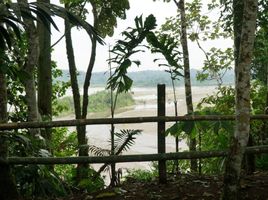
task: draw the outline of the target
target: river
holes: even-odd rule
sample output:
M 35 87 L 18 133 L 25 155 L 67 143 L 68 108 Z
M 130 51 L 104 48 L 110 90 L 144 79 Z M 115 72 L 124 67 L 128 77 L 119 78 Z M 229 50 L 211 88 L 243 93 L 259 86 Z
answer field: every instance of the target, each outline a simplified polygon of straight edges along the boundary
M 121 129 L 142 129 L 142 134 L 137 136 L 134 144 L 128 151 L 123 153 L 124 155 L 129 154 L 144 154 L 157 153 L 157 123 L 141 123 L 137 124 L 123 124 L 115 125 L 117 132 Z M 157 88 L 134 88 L 132 91 L 136 103 L 135 107 L 131 110 L 126 111 L 118 114 L 114 117 L 133 117 L 156 116 L 157 110 L 157 104 L 156 106 L 157 98 Z M 88 140 L 90 145 L 94 145 L 103 148 L 110 149 L 109 143 L 110 133 L 110 125 L 87 125 L 87 134 Z M 205 87 L 192 87 L 193 98 L 194 106 L 202 98 L 208 95 L 213 93 L 215 90 L 215 86 L 207 86 Z M 185 88 L 181 87 L 176 90 L 176 94 L 178 105 L 178 112 L 180 116 L 186 114 L 186 110 L 184 89 Z M 174 108 L 173 97 L 173 93 L 172 88 L 166 88 L 166 115 L 170 116 L 174 116 L 175 111 Z M 117 167 L 124 168 L 133 168 L 150 169 L 150 162 L 142 162 L 138 163 L 121 163 L 117 164 Z M 174 137 L 168 136 L 166 139 L 166 152 L 175 152 L 175 146 Z M 179 146 L 181 151 L 188 149 L 188 147 L 185 140 L 181 140 Z M 95 92 L 100 90 L 104 88 L 95 88 L 94 90 Z M 174 123 L 166 123 L 167 128 Z

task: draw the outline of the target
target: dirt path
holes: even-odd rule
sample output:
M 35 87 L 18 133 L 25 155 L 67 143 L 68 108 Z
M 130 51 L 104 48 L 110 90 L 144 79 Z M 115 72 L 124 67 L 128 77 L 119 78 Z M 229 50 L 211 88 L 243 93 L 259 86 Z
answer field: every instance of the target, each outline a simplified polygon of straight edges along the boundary
M 64 199 L 72 200 L 89 199 L 114 200 L 138 200 L 142 199 L 147 200 L 215 200 L 220 199 L 223 187 L 222 176 L 209 176 L 201 175 L 184 174 L 182 175 L 170 175 L 166 184 L 158 184 L 158 180 L 144 181 L 129 179 L 117 188 L 109 188 L 94 194 L 79 193 Z M 239 199 L 244 200 L 268 200 L 268 195 L 267 191 L 268 185 L 268 176 L 267 172 L 257 172 L 252 175 L 242 176 L 240 183 L 241 190 Z

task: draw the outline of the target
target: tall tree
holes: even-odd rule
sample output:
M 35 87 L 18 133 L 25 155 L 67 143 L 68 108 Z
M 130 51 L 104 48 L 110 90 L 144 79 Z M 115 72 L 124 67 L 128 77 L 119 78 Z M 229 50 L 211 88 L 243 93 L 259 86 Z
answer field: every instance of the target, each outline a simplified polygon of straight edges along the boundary
M 188 49 L 187 34 L 187 21 L 185 15 L 185 4 L 184 0 L 180 0 L 179 2 L 175 0 L 174 1 L 180 11 L 180 15 L 181 25 L 180 30 L 181 28 L 181 35 L 180 39 L 182 47 L 183 53 L 183 63 L 184 75 L 185 93 L 187 110 L 187 114 L 191 115 L 194 111 L 193 109 L 192 92 L 191 87 L 190 68 L 189 53 Z M 195 138 L 191 136 L 190 138 L 190 142 L 189 149 L 192 151 L 196 151 L 196 138 Z M 191 159 L 191 170 L 193 171 L 197 171 L 197 160 L 195 159 Z
M 23 82 L 25 89 L 26 97 L 26 101 L 28 109 L 28 121 L 39 121 L 39 113 L 37 103 L 36 89 L 35 82 L 35 77 L 34 72 L 37 66 L 39 53 L 38 44 L 38 37 L 36 28 L 35 24 L 33 20 L 26 17 L 24 17 L 23 20 L 25 25 L 25 29 L 27 36 L 27 57 L 23 66 L 22 66 L 28 77 L 24 79 Z M 33 136 L 39 133 L 40 129 L 32 129 L 30 130 L 32 135 Z M 19 3 L 27 5 L 28 1 L 26 0 L 18 0 L 18 4 Z
M 51 121 L 52 115 L 52 80 L 51 57 L 51 44 L 50 25 L 45 26 L 43 23 L 39 22 L 37 24 L 37 29 L 39 48 L 39 54 L 37 71 L 38 77 L 38 109 L 42 119 L 46 121 L 47 120 Z M 48 144 L 51 138 L 51 129 L 47 128 L 44 133 L 42 133 L 43 137 L 47 140 Z M 49 4 L 51 0 L 37 0 L 37 2 L 41 3 L 45 3 Z
M 65 33 L 66 49 L 69 66 L 69 70 L 71 82 L 71 86 L 73 94 L 73 98 L 75 111 L 75 118 L 80 120 L 82 115 L 81 110 L 81 105 L 79 87 L 77 77 L 77 70 L 75 62 L 74 52 L 72 43 L 71 30 L 71 25 L 66 19 L 65 22 Z M 88 156 L 88 151 L 85 147 L 87 144 L 86 134 L 83 127 L 82 126 L 78 126 L 76 127 L 77 131 L 77 136 L 79 148 L 78 155 L 81 156 Z M 77 173 L 76 177 L 78 182 L 83 178 L 87 177 L 86 169 L 88 165 L 89 164 L 79 164 L 77 168 Z M 69 9 L 69 5 L 65 3 L 65 8 Z
M 84 119 L 87 117 L 88 109 L 88 89 L 89 89 L 92 72 L 94 65 L 96 56 L 96 52 L 97 42 L 100 41 L 95 35 L 89 35 L 92 43 L 91 48 L 90 58 L 83 87 L 83 96 L 82 107 L 81 105 L 79 87 L 76 76 L 77 76 L 77 71 L 72 43 L 71 32 L 71 25 L 65 22 L 65 34 L 67 54 L 68 55 L 69 69 L 71 80 L 71 86 L 72 88 L 75 107 L 75 115 L 77 119 Z M 116 18 L 119 17 L 124 19 L 126 15 L 125 14 L 125 10 L 129 8 L 128 0 L 115 1 L 117 0 L 109 1 L 103 1 L 91 0 L 92 11 L 94 23 L 94 28 L 104 37 L 108 35 L 110 36 L 113 35 L 113 31 L 117 21 Z M 79 148 L 79 156 L 84 156 L 88 155 L 87 141 L 86 134 L 86 126 L 79 126 L 77 128 Z M 75 3 L 65 3 L 66 8 L 73 10 L 75 12 L 83 13 L 84 9 L 84 4 L 85 3 L 81 2 L 77 4 Z M 82 165 L 78 165 L 77 172 L 77 180 L 80 181 L 84 176 L 84 179 L 86 175 L 85 168 L 88 166 L 84 164 Z
M 235 39 L 234 37 L 235 49 L 235 71 L 236 81 L 235 85 L 236 89 L 236 123 L 234 137 L 233 137 L 229 155 L 227 160 L 224 178 L 224 189 L 222 199 L 231 200 L 239 199 L 239 184 L 241 169 L 242 161 L 246 146 L 248 142 L 250 127 L 250 66 L 252 58 L 255 35 L 258 1 L 256 0 L 244 0 L 243 3 L 244 3 L 242 11 L 242 21 L 239 23 L 236 17 L 241 10 L 240 3 L 242 1 L 236 0 L 233 2 L 234 22 L 234 31 Z M 242 22 L 241 29 L 239 27 L 235 27 Z M 242 34 L 239 34 L 240 29 Z

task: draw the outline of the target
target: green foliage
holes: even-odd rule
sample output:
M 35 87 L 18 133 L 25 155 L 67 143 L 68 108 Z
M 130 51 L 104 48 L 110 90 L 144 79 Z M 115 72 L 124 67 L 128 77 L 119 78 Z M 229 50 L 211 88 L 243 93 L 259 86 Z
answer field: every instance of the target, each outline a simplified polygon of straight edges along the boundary
M 102 112 L 110 112 L 111 100 L 111 96 L 109 92 L 107 91 L 100 91 L 89 96 L 89 104 L 88 108 L 89 112 L 97 112 L 95 113 Z M 126 107 L 131 106 L 134 104 L 134 100 L 130 93 L 122 93 L 118 95 L 117 106 L 118 109 Z M 66 108 L 66 114 L 74 113 L 73 102 L 73 101 L 72 97 L 64 97 L 60 99 L 59 98 L 58 103 L 64 108 Z
M 258 156 L 256 163 L 256 167 L 263 170 L 268 170 L 268 155 L 263 155 L 259 157 Z
M 89 96 L 89 112 L 103 112 L 109 110 L 111 105 L 111 96 L 110 92 L 106 91 L 101 91 Z M 122 93 L 121 95 L 120 93 L 117 99 L 117 108 L 121 108 L 129 106 L 131 106 L 134 104 L 134 100 L 130 93 Z
M 71 132 L 66 128 L 55 128 L 53 129 L 52 130 L 52 138 L 51 149 L 53 149 L 53 154 L 57 157 L 72 156 L 76 155 L 78 147 L 78 144 L 76 136 L 76 132 Z
M 62 181 L 57 174 L 48 167 L 43 165 L 17 165 L 12 167 L 12 171 L 14 175 L 19 192 L 24 196 L 29 197 L 48 197 L 63 196 L 67 194 L 67 189 L 64 185 Z M 6 134 L 1 134 L 0 139 L 1 141 L 5 140 L 8 148 L 7 156 L 19 156 L 23 157 L 27 156 L 31 157 L 48 157 L 52 155 L 44 148 L 44 140 L 41 138 L 29 138 L 26 132 L 22 132 L 18 134 L 10 132 Z
M 110 92 L 106 91 L 101 91 L 89 96 L 89 112 L 101 112 L 109 110 L 111 105 L 111 97 Z M 122 93 L 121 95 L 120 93 L 117 99 L 117 107 L 120 108 L 121 108 L 133 105 L 134 104 L 134 100 L 130 93 Z
M 138 61 L 131 61 L 130 56 L 134 54 L 143 50 L 139 49 L 135 49 L 140 46 L 142 42 L 150 32 L 152 30 L 156 27 L 156 20 L 153 15 L 149 15 L 144 22 L 142 16 L 135 18 L 135 22 L 136 28 L 129 28 L 129 31 L 124 31 L 122 34 L 125 40 L 118 40 L 116 44 L 111 51 L 116 57 L 110 59 L 110 62 L 116 63 L 118 66 L 113 74 L 108 80 L 107 84 L 107 88 L 111 88 L 114 91 L 118 90 L 118 93 L 122 93 L 122 92 L 130 90 L 133 81 L 128 77 L 127 72 L 128 68 L 134 63 L 139 66 L 140 62 Z
M 251 68 L 252 72 L 253 79 L 255 79 L 259 80 L 264 84 L 266 84 L 267 80 L 267 76 L 268 70 L 267 66 L 268 60 L 266 54 L 267 56 L 268 50 L 268 44 L 267 35 L 268 31 L 266 27 L 263 27 L 257 31 L 257 33 L 254 46 L 254 50 L 253 55 L 254 55 Z
M 67 193 L 66 188 L 65 188 L 63 183 L 56 173 L 50 170 L 47 166 L 39 165 L 30 165 L 28 166 L 16 166 L 14 172 L 19 189 L 20 193 L 24 196 L 33 197 L 48 197 L 65 196 Z
M 233 56 L 233 52 L 232 48 L 223 49 L 214 47 L 207 51 L 201 44 L 201 42 L 205 42 L 208 40 L 213 40 L 221 38 L 230 38 L 231 36 L 230 32 L 223 31 L 223 24 L 225 23 L 220 16 L 216 17 L 215 16 L 211 17 L 204 11 L 207 10 L 213 12 L 212 8 L 213 9 L 217 7 L 222 13 L 222 9 L 219 3 L 215 1 L 211 3 L 205 4 L 200 0 L 195 0 L 190 2 L 186 2 L 185 4 L 187 31 L 188 37 L 192 42 L 196 42 L 199 49 L 203 52 L 205 56 L 205 60 L 201 70 L 197 75 L 197 79 L 201 81 L 206 80 L 216 80 L 219 86 L 223 84 L 223 78 L 228 70 L 232 69 Z M 181 30 L 177 28 L 181 26 L 180 13 L 178 13 L 178 16 L 169 18 L 164 25 L 162 25 L 159 35 L 163 35 L 167 34 L 173 36 L 178 48 L 180 39 L 182 35 Z M 180 3 L 177 4 L 179 8 Z
M 83 21 L 79 18 L 63 8 L 57 5 L 37 2 L 33 2 L 31 3 L 9 3 L 1 4 L 0 7 L 0 48 L 4 50 L 7 46 L 10 50 L 12 46 L 12 41 L 15 37 L 19 39 L 21 38 L 21 29 L 24 25 L 23 18 L 31 19 L 35 21 L 39 20 L 48 28 L 50 23 L 58 31 L 58 27 L 52 18 L 52 16 L 57 16 L 68 19 L 72 24 L 83 27 L 85 29 L 86 29 L 91 36 L 95 36 L 100 43 L 102 43 L 101 39 L 96 33 L 92 26 L 86 22 Z
M 223 86 L 219 88 L 218 89 L 213 95 L 211 95 L 206 97 L 202 99 L 201 100 L 197 105 L 197 108 L 201 110 L 206 108 L 207 107 L 211 109 L 209 110 L 223 114 L 234 114 L 235 110 L 235 91 L 233 87 L 231 86 Z
M 223 78 L 227 71 L 232 69 L 233 55 L 233 50 L 232 48 L 228 48 L 223 51 L 223 50 L 212 47 L 209 52 L 206 52 L 206 58 L 207 58 L 204 62 L 204 67 L 203 65 L 202 72 L 197 73 L 197 80 L 203 81 L 206 80 L 211 80 L 215 79 L 217 81 L 218 85 L 222 85 L 223 83 Z
M 84 19 L 86 19 L 86 15 L 90 12 L 92 12 L 94 19 L 94 26 L 99 34 L 104 38 L 107 36 L 112 36 L 114 32 L 114 29 L 117 25 L 117 18 L 124 19 L 126 18 L 126 10 L 130 8 L 129 5 L 129 1 L 127 0 L 93 0 L 89 1 L 75 0 L 61 0 L 60 2 L 68 5 L 68 6 L 73 13 L 75 13 L 80 16 Z M 90 3 L 92 8 L 92 11 L 87 9 L 86 3 Z
M 141 182 L 150 182 L 154 180 L 155 178 L 156 180 L 157 174 L 156 170 L 154 171 L 145 170 L 139 169 L 132 169 L 134 170 L 129 170 L 127 175 L 125 177 L 126 180 L 129 180 L 134 179 Z
M 157 37 L 153 31 L 156 26 L 156 20 L 153 15 L 149 15 L 144 22 L 142 16 L 135 18 L 135 28 L 129 28 L 128 31 L 125 31 L 121 34 L 126 38 L 123 40 L 119 40 L 111 51 L 116 57 L 110 59 L 110 62 L 116 63 L 117 67 L 112 76 L 108 80 L 107 84 L 107 88 L 111 88 L 112 90 L 116 90 L 120 93 L 127 91 L 131 88 L 133 81 L 127 74 L 128 68 L 134 63 L 140 66 L 140 61 L 131 61 L 129 57 L 138 52 L 142 52 L 144 50 L 136 48 L 140 47 L 145 38 L 149 44 L 152 53 L 161 53 L 164 57 L 167 64 L 163 63 L 159 64 L 159 66 L 168 66 L 173 79 L 176 79 L 183 74 L 178 70 L 183 68 L 179 63 L 180 57 L 180 53 L 177 48 L 178 43 L 175 40 L 175 39 L 168 34 L 162 34 Z M 160 59 L 155 59 L 156 61 Z
M 158 38 L 153 32 L 152 34 L 152 32 L 147 35 L 147 39 L 148 43 L 152 45 L 151 49 L 152 53 L 161 53 L 165 58 L 168 64 L 159 64 L 159 66 L 167 66 L 169 67 L 172 74 L 172 78 L 175 79 L 180 76 L 184 76 L 178 71 L 181 70 L 183 66 L 179 65 L 179 61 L 181 60 L 181 53 L 178 49 L 178 41 L 174 40 L 176 39 L 167 34 L 159 34 Z
M 54 156 L 59 157 L 64 157 L 73 156 L 77 155 L 78 148 L 78 144 L 76 134 L 76 132 L 71 132 L 66 128 L 56 128 L 52 129 L 52 137 L 50 147 L 53 151 Z M 74 177 L 75 165 L 54 165 L 54 170 L 61 179 L 67 184 L 71 185 L 74 181 Z
M 92 193 L 98 191 L 102 189 L 104 189 L 105 184 L 103 178 L 100 176 L 96 176 L 96 172 L 93 168 L 90 167 L 84 170 L 87 170 L 88 177 L 81 180 L 80 181 L 78 184 L 78 187 L 88 192 Z
M 53 149 L 53 152 L 54 156 L 59 157 L 66 157 L 73 156 L 77 155 L 78 148 L 78 144 L 76 134 L 76 132 L 71 132 L 66 128 L 54 128 L 53 130 L 52 137 L 53 135 L 52 140 L 51 149 Z M 89 167 L 87 170 L 88 178 L 82 179 L 78 184 L 79 188 L 83 189 L 89 192 L 94 192 L 98 190 L 103 189 L 104 185 L 104 180 L 99 176 L 93 180 L 93 175 L 94 177 L 96 173 L 94 169 Z M 54 170 L 58 177 L 59 176 L 62 181 L 64 181 L 65 185 L 73 186 L 77 184 L 75 179 L 76 175 L 76 165 L 55 165 Z
M 114 29 L 117 25 L 117 17 L 124 19 L 126 18 L 126 10 L 130 8 L 129 5 L 129 1 L 127 0 L 119 0 L 121 1 L 115 0 L 93 0 L 95 1 L 91 1 L 93 5 L 94 6 L 95 6 L 98 13 L 96 28 L 103 37 L 107 36 L 105 35 L 112 36 L 114 32 Z
M 229 147 L 230 139 L 234 131 L 234 121 L 215 121 L 184 121 L 176 123 L 168 129 L 167 128 L 166 134 L 170 134 L 174 136 L 179 136 L 179 138 L 186 138 L 188 139 L 193 137 L 197 138 L 198 144 L 196 148 L 203 151 L 220 150 L 224 150 Z M 235 99 L 234 96 L 234 89 L 229 86 L 223 86 L 218 88 L 218 91 L 213 94 L 202 99 L 197 106 L 197 111 L 194 112 L 194 115 L 215 115 L 234 114 Z M 209 159 L 202 159 L 200 163 L 203 173 L 208 173 L 212 174 L 217 173 L 222 173 L 224 169 L 224 158 L 213 158 Z M 189 161 L 179 161 L 179 166 L 181 171 L 189 171 Z
M 53 80 L 52 89 L 52 112 L 53 116 L 59 116 L 60 114 L 61 113 L 67 110 L 69 110 L 68 109 L 67 105 L 59 103 L 59 99 L 64 96 L 68 88 L 70 88 L 70 81 L 62 81 L 58 79 L 58 77 L 62 77 L 63 73 L 62 70 L 57 69 L 57 66 L 55 62 L 52 62 L 52 75 L 54 82 Z
M 228 148 L 230 143 L 230 139 L 234 132 L 234 121 L 199 121 L 191 122 L 185 121 L 176 123 L 167 130 L 166 133 L 175 136 L 179 136 L 179 138 L 188 138 L 187 136 L 195 137 L 198 136 L 198 149 L 203 151 L 220 150 L 224 150 Z M 223 86 L 218 88 L 218 91 L 213 94 L 202 99 L 197 106 L 197 111 L 193 114 L 198 115 L 233 115 L 235 112 L 235 92 L 233 87 L 229 86 Z M 262 114 L 265 107 L 265 96 L 268 89 L 258 81 L 253 81 L 251 85 L 251 108 L 253 114 Z M 209 159 L 202 159 L 200 164 L 202 168 L 202 173 L 223 173 L 225 158 L 211 158 Z M 260 135 L 263 133 L 264 121 L 251 120 L 251 135 L 256 144 L 261 144 L 263 141 Z M 266 157 L 261 156 L 256 159 L 257 167 L 264 168 L 267 166 L 267 161 Z M 187 161 L 180 161 L 179 166 L 182 171 L 189 169 Z

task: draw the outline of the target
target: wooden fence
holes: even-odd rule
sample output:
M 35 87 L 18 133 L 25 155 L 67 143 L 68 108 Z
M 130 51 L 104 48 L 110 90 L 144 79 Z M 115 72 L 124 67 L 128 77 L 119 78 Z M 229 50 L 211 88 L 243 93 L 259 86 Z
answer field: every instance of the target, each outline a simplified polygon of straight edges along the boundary
M 0 134 L 9 130 L 31 128 L 43 128 L 62 127 L 97 124 L 120 124 L 157 122 L 158 126 L 157 134 L 158 142 L 158 154 L 124 155 L 116 155 L 100 157 L 50 157 L 46 158 L 42 157 L 9 157 L 5 159 L 0 158 L 0 164 L 18 165 L 37 164 L 51 165 L 52 164 L 67 164 L 90 163 L 108 163 L 131 162 L 154 161 L 159 161 L 159 180 L 162 184 L 166 182 L 166 160 L 194 159 L 201 158 L 222 157 L 228 155 L 229 150 L 221 151 L 212 151 L 190 152 L 166 153 L 165 148 L 165 122 L 186 121 L 212 121 L 235 120 L 235 116 L 231 115 L 218 115 L 196 116 L 166 116 L 165 111 L 165 85 L 158 85 L 158 108 L 157 110 L 158 116 L 144 117 L 114 118 L 83 119 L 73 120 L 67 120 L 40 122 L 30 122 L 10 123 L 0 124 Z M 249 147 L 246 149 L 246 153 L 253 154 L 268 153 L 268 145 L 259 146 Z M 255 115 L 251 116 L 251 120 L 268 120 L 268 115 Z

